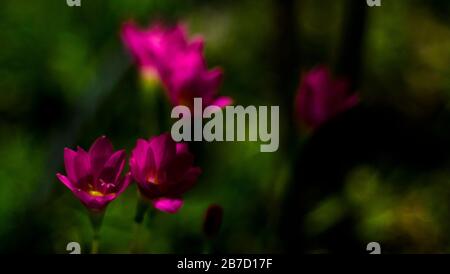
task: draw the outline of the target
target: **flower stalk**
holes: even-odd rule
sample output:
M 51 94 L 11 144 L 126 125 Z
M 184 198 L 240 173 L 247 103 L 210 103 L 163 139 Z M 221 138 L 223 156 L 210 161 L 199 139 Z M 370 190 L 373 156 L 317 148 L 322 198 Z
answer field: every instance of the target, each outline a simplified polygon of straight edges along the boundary
M 90 211 L 89 214 L 91 225 L 93 229 L 93 237 L 91 245 L 91 254 L 98 254 L 99 250 L 100 230 L 102 225 L 105 212 L 106 211 Z

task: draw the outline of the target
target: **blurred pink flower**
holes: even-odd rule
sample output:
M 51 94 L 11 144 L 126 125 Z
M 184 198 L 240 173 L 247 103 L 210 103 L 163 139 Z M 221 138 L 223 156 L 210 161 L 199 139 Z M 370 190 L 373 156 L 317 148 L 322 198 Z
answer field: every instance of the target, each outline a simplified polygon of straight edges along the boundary
M 134 22 L 130 21 L 123 24 L 121 33 L 123 41 L 128 48 L 138 64 L 140 69 L 143 71 L 152 71 L 158 75 L 158 69 L 157 64 L 159 63 L 159 59 L 163 59 L 179 49 L 187 46 L 187 43 L 184 32 L 180 26 L 177 26 L 173 28 L 167 28 L 160 24 L 154 24 L 146 30 L 141 30 Z
M 351 94 L 349 88 L 349 82 L 345 79 L 333 79 L 331 73 L 327 67 L 322 66 L 314 69 L 307 73 L 303 78 L 299 87 L 295 103 L 297 117 L 301 123 L 311 129 L 315 129 L 319 127 L 334 116 L 351 108 L 358 104 L 359 98 L 357 94 Z
M 223 107 L 232 103 L 232 99 L 228 97 L 218 97 L 217 93 L 222 80 L 223 71 L 218 68 L 208 70 L 206 62 L 203 55 L 203 38 L 197 38 L 192 41 L 188 41 L 185 29 L 180 25 L 170 28 L 157 23 L 152 25 L 146 30 L 142 30 L 132 22 L 128 22 L 123 25 L 122 32 L 122 37 L 125 44 L 129 49 L 135 58 L 143 74 L 154 73 L 159 77 L 163 84 L 170 100 L 173 105 L 185 105 L 192 107 L 194 97 L 202 97 L 204 105 L 215 105 Z
M 65 147 L 64 153 L 65 167 L 67 176 L 57 173 L 58 179 L 71 190 L 78 199 L 89 209 L 95 211 L 100 211 L 104 209 L 107 204 L 119 196 L 127 187 L 131 180 L 131 175 L 121 176 L 125 163 L 126 154 L 124 150 L 114 151 L 112 144 L 104 135 L 96 140 L 87 152 L 80 147 L 75 151 Z
M 187 144 L 179 143 L 175 143 L 168 132 L 148 140 L 139 139 L 132 153 L 130 160 L 130 167 L 132 175 L 143 197 L 151 200 L 153 206 L 161 211 L 169 213 L 176 213 L 183 204 L 181 196 L 195 184 L 201 172 L 200 168 L 193 166 L 193 155 L 189 152 Z

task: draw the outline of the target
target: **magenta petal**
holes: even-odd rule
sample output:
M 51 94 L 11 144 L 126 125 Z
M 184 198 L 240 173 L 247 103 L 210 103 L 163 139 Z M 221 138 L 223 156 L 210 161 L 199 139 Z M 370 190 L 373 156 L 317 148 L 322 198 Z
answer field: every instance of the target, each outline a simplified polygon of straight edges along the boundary
M 183 204 L 183 200 L 178 198 L 160 198 L 152 201 L 153 206 L 157 209 L 164 212 L 172 214 L 176 213 L 181 208 Z
M 133 22 L 128 22 L 123 25 L 121 32 L 122 38 L 125 44 L 133 55 L 138 63 L 142 67 L 152 67 L 154 64 L 152 57 L 147 51 L 148 47 L 145 37 L 146 33 L 142 32 Z M 146 34 L 150 36 L 152 34 Z
M 175 156 L 176 152 L 176 144 L 169 133 L 165 133 L 161 135 L 154 137 L 150 140 L 150 145 L 153 152 L 156 168 L 159 169 L 164 166 Z
M 76 155 L 74 163 L 74 167 L 75 173 L 79 183 L 79 187 L 82 187 L 82 184 L 86 182 L 86 180 L 91 179 L 91 170 L 90 159 L 89 154 L 80 147 L 78 147 L 77 155 Z
M 183 55 L 176 59 L 176 64 L 172 65 L 178 69 L 172 71 L 171 77 L 168 83 L 169 88 L 171 89 L 173 93 L 181 95 L 180 91 L 192 93 L 197 93 L 198 88 L 194 90 L 190 90 L 200 74 L 204 68 L 204 62 L 203 57 L 198 54 L 194 52 L 190 52 Z
M 223 108 L 232 104 L 233 103 L 233 99 L 231 97 L 221 96 L 223 97 L 218 97 L 213 103 L 213 105 L 215 105 L 221 108 Z
M 165 37 L 164 38 L 162 42 L 166 42 L 165 46 L 171 50 L 177 50 L 186 48 L 188 45 L 186 30 L 184 26 L 182 25 L 178 25 L 171 29 L 166 29 Z
M 102 137 L 97 138 L 91 146 L 89 150 L 90 157 L 94 157 L 98 155 L 111 155 L 113 151 L 113 146 L 109 139 L 105 136 L 100 136 Z
M 113 200 L 117 197 L 117 194 L 115 193 L 108 194 L 104 196 L 93 196 L 85 192 L 80 190 L 78 190 L 74 191 L 74 193 L 77 198 L 89 209 L 94 210 L 102 210 Z
M 136 180 L 141 182 L 145 180 L 144 168 L 145 168 L 147 156 L 147 152 L 149 148 L 149 142 L 143 139 L 138 139 L 136 143 L 136 145 L 132 152 L 130 160 L 130 167 L 132 174 L 132 175 L 135 179 Z
M 198 181 L 198 177 L 201 175 L 202 171 L 200 168 L 196 167 L 191 167 L 184 175 L 182 181 L 179 182 L 175 189 L 171 192 L 175 194 L 173 195 L 181 195 L 192 188 L 197 182 Z
M 203 83 L 205 87 L 210 93 L 215 94 L 217 91 L 223 79 L 223 72 L 221 68 L 215 68 L 209 71 L 205 71 L 202 75 L 203 77 Z
M 182 179 L 185 174 L 191 167 L 193 163 L 194 158 L 192 154 L 188 152 L 184 152 L 182 153 L 178 153 L 174 158 L 167 166 L 165 170 L 167 174 L 167 178 L 168 180 L 173 182 L 177 182 Z
M 132 176 L 137 183 L 144 186 L 148 184 L 148 180 L 155 180 L 157 171 L 154 158 L 154 154 L 152 148 L 147 145 L 147 141 L 141 142 L 141 146 L 145 145 L 148 146 L 144 151 L 144 149 L 139 148 L 139 143 L 133 151 L 132 156 L 130 160 L 130 168 Z
M 136 145 L 132 152 L 132 156 L 138 163 L 142 163 L 146 159 L 147 151 L 149 144 L 146 140 L 142 139 L 138 139 L 136 143 Z
M 113 152 L 114 151 L 113 146 L 109 140 L 106 136 L 102 136 L 97 139 L 92 145 L 89 150 L 90 161 L 92 170 L 95 176 L 98 176 L 102 170 L 106 162 L 111 156 Z
M 200 53 L 203 51 L 204 46 L 204 42 L 203 38 L 198 37 L 193 41 L 192 41 L 190 45 L 189 44 L 190 49 L 196 51 Z
M 189 152 L 188 147 L 189 146 L 185 143 L 176 143 L 176 154 L 184 153 L 188 153 Z
M 133 150 L 129 163 L 132 176 L 139 184 L 147 184 L 148 176 L 155 176 L 156 174 L 155 156 L 154 156 L 152 148 L 150 147 L 150 143 L 143 139 L 139 139 L 136 144 L 136 146 Z
M 125 150 L 120 150 L 111 155 L 111 156 L 104 165 L 101 174 L 100 178 L 106 182 L 112 183 L 116 182 L 122 171 L 125 163 L 125 159 L 126 155 Z
M 129 163 L 131 173 L 134 180 L 138 182 L 142 182 L 145 181 L 145 176 L 141 170 L 140 171 L 139 165 L 136 160 L 135 158 L 130 158 Z
M 73 185 L 73 184 L 70 180 L 70 179 L 63 175 L 59 173 L 56 174 L 56 175 L 59 180 L 67 187 L 72 191 L 74 191 L 78 188 L 77 187 Z
M 119 186 L 120 187 L 116 190 L 116 194 L 117 196 L 120 195 L 123 191 L 127 190 L 126 189 L 132 181 L 132 177 L 130 173 L 127 173 L 121 180 Z
M 77 153 L 74 151 L 68 148 L 65 148 L 64 151 L 64 160 L 66 172 L 67 173 L 68 177 L 71 181 L 76 182 L 78 179 L 76 175 L 75 168 L 75 160 Z

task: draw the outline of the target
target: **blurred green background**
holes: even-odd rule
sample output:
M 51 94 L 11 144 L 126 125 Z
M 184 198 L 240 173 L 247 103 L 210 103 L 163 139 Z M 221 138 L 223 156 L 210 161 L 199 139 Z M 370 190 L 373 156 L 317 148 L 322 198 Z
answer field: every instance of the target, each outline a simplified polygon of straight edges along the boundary
M 201 229 L 205 210 L 213 202 L 225 208 L 222 228 L 214 243 L 214 252 L 229 253 L 337 252 L 341 251 L 364 252 L 367 242 L 380 242 L 384 252 L 450 252 L 450 178 L 448 142 L 450 137 L 450 2 L 445 0 L 406 0 L 384 1 L 381 8 L 366 8 L 365 1 L 347 0 L 243 0 L 239 1 L 149 0 L 82 0 L 82 8 L 68 8 L 64 0 L 3 0 L 0 6 L 0 202 L 0 252 L 66 253 L 66 243 L 74 241 L 82 243 L 82 252 L 89 249 L 92 233 L 85 208 L 56 178 L 55 174 L 63 171 L 63 148 L 79 145 L 86 148 L 100 135 L 106 134 L 118 148 L 132 149 L 137 138 L 150 136 L 154 121 L 144 98 L 147 91 L 140 81 L 139 74 L 120 39 L 120 27 L 125 20 L 134 19 L 144 26 L 156 20 L 186 23 L 191 35 L 201 34 L 206 40 L 205 53 L 210 67 L 221 66 L 226 73 L 220 94 L 232 96 L 238 105 L 281 105 L 281 147 L 277 153 L 260 153 L 258 142 L 206 143 L 196 148 L 196 162 L 204 171 L 197 186 L 186 195 L 184 208 L 176 215 L 159 213 L 149 215 L 137 235 L 132 225 L 136 203 L 136 186 L 132 185 L 123 195 L 109 205 L 101 232 L 100 253 L 129 253 L 132 242 L 138 240 L 138 253 L 198 253 L 204 251 L 204 240 Z M 337 72 L 353 74 L 355 88 L 362 98 L 363 106 L 309 138 L 298 132 L 293 118 L 292 101 L 302 73 L 319 64 L 327 64 Z

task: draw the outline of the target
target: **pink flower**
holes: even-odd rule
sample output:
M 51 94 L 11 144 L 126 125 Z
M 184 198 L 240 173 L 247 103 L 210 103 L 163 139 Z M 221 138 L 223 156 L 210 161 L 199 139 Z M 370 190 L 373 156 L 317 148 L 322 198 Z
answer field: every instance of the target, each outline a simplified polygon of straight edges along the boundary
M 183 203 L 181 196 L 195 184 L 202 169 L 193 166 L 193 155 L 189 152 L 186 144 L 179 143 L 175 143 L 167 132 L 166 133 L 148 140 L 139 139 L 132 153 L 130 160 L 130 167 L 133 178 L 137 182 L 139 190 L 143 197 L 151 200 L 153 206 L 161 211 L 171 213 L 175 213 L 179 210 Z
M 165 27 L 160 24 L 155 24 L 151 26 L 146 30 L 141 30 L 132 22 L 126 22 L 122 29 L 122 35 L 124 42 L 135 58 L 141 70 L 144 74 L 150 71 L 156 73 L 162 82 L 167 92 L 169 99 L 173 105 L 185 105 L 192 107 L 194 97 L 202 98 L 205 105 L 215 105 L 223 107 L 232 103 L 232 99 L 228 97 L 218 97 L 217 93 L 222 80 L 223 71 L 218 68 L 208 70 L 206 62 L 203 55 L 203 39 L 199 38 L 192 41 L 188 41 L 185 29 L 179 25 L 171 28 Z
M 160 24 L 154 24 L 146 30 L 141 30 L 135 23 L 130 21 L 123 25 L 121 33 L 123 41 L 128 48 L 138 64 L 139 68 L 143 71 L 153 71 L 158 74 L 158 69 L 157 64 L 160 63 L 159 59 L 164 58 L 180 48 L 186 47 L 187 43 L 184 32 L 181 27 L 177 26 L 173 28 L 167 28 Z
M 65 167 L 67 176 L 57 173 L 58 179 L 71 190 L 78 199 L 89 209 L 95 211 L 102 211 L 107 205 L 107 204 L 119 196 L 127 187 L 131 180 L 131 175 L 121 176 L 125 163 L 126 154 L 124 150 L 114 151 L 112 144 L 104 135 L 96 140 L 87 152 L 80 147 L 75 151 L 65 147 L 64 153 Z
M 319 127 L 334 116 L 351 108 L 358 104 L 359 98 L 357 94 L 351 94 L 349 88 L 349 82 L 345 79 L 333 79 L 329 70 L 325 67 L 319 67 L 312 70 L 304 76 L 298 90 L 296 101 L 296 113 L 301 123 L 305 125 L 311 129 L 315 129 Z

